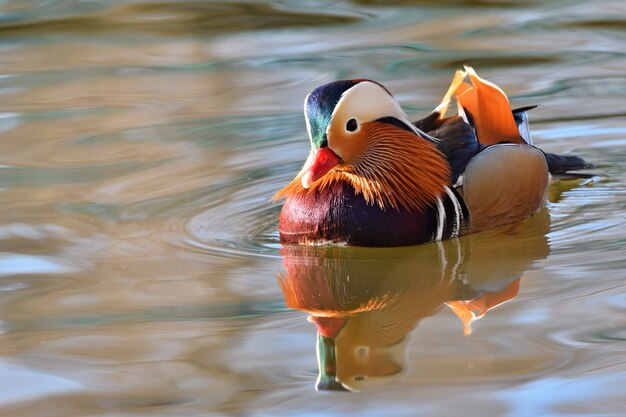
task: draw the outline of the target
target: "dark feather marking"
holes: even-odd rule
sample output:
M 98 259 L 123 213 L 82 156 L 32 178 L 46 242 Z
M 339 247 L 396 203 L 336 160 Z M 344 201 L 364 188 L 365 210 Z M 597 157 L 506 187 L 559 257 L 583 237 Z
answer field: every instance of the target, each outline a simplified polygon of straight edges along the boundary
M 528 111 L 536 108 L 540 106 L 538 105 L 529 105 L 531 106 L 526 106 L 519 108 L 513 109 L 512 111 L 513 115 L 515 115 L 519 113 L 527 112 Z
M 581 158 L 573 155 L 559 155 L 551 153 L 544 152 L 548 165 L 549 171 L 552 174 L 565 174 L 571 171 L 582 169 L 586 169 L 593 168 L 593 165 L 587 162 Z
M 424 132 L 430 132 L 435 130 L 439 128 L 447 119 L 440 119 L 441 114 L 438 112 L 434 112 L 426 117 L 420 120 L 413 122 L 413 125 L 419 129 Z
M 592 179 L 597 174 L 589 174 L 577 172 L 573 172 L 571 173 L 559 173 L 553 174 L 554 179 L 555 178 L 572 180 L 579 179 Z
M 466 108 L 464 106 L 463 110 L 468 122 L 471 127 L 475 129 L 475 125 L 474 118 L 470 111 Z M 478 136 L 477 139 L 479 140 Z
M 412 129 L 403 122 L 396 118 L 389 116 L 391 117 L 386 117 L 378 119 L 375 121 L 377 122 L 389 124 L 407 131 L 413 133 L 415 133 Z
M 445 120 L 447 121 L 438 129 L 428 133 L 441 140 L 436 146 L 446 157 L 452 169 L 452 185 L 456 182 L 458 178 L 463 172 L 469 161 L 485 147 L 478 143 L 474 130 L 459 116 L 455 116 Z

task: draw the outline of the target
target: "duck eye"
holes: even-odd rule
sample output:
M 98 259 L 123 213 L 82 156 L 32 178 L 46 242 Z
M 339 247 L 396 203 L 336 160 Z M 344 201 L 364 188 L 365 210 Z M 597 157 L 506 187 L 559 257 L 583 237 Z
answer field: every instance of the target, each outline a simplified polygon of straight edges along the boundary
M 357 120 L 353 118 L 349 120 L 348 121 L 346 124 L 346 130 L 350 132 L 353 132 L 357 130 L 358 126 Z

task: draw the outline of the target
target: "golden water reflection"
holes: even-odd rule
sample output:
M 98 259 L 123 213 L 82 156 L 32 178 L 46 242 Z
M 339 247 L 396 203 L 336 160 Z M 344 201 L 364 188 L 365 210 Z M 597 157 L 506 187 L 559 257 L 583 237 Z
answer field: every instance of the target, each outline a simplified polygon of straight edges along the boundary
M 129 416 L 305 416 L 454 415 L 460 411 L 483 415 L 623 415 L 626 368 L 626 293 L 623 279 L 626 136 L 626 88 L 623 21 L 624 2 L 614 0 L 535 2 L 517 0 L 432 2 L 416 0 L 393 4 L 381 1 L 168 1 L 138 0 L 83 1 L 7 0 L 0 3 L 0 416 L 40 417 Z M 364 305 L 362 288 L 378 300 L 389 294 L 385 305 L 369 305 L 371 312 L 343 313 L 346 324 L 334 346 L 381 340 L 368 351 L 371 358 L 400 355 L 367 374 L 365 366 L 338 350 L 340 376 L 352 375 L 396 374 L 380 380 L 391 385 L 359 395 L 317 396 L 312 389 L 316 369 L 314 329 L 299 311 L 286 311 L 275 276 L 281 261 L 276 225 L 280 209 L 269 198 L 297 173 L 309 148 L 301 101 L 312 88 L 339 78 L 370 78 L 385 83 L 413 119 L 425 116 L 440 99 L 453 71 L 463 64 L 472 65 L 508 92 L 513 106 L 542 105 L 531 116 L 534 141 L 545 151 L 579 155 L 598 165 L 594 182 L 558 181 L 550 187 L 551 214 L 550 256 L 532 265 L 545 249 L 544 234 L 529 224 L 461 239 L 466 277 L 471 286 L 456 288 L 451 276 L 458 254 L 450 241 L 442 244 L 448 261 L 444 278 L 436 246 L 385 252 L 345 248 L 312 250 L 292 257 L 319 262 L 317 281 L 330 289 L 339 286 L 329 269 L 332 261 L 350 270 L 352 304 Z M 517 298 L 471 322 L 472 336 L 463 337 L 463 325 L 445 304 L 447 293 L 464 294 L 469 321 L 491 303 L 470 298 L 501 290 L 523 274 Z M 398 332 L 394 337 L 365 329 L 369 321 Z M 341 258 L 365 257 L 362 268 Z M 519 257 L 519 266 L 505 264 Z
M 411 332 L 421 320 L 433 315 L 446 305 L 460 319 L 464 333 L 470 336 L 473 322 L 483 317 L 492 309 L 516 297 L 523 274 L 537 261 L 546 258 L 550 252 L 548 243 L 549 215 L 544 211 L 524 222 L 492 231 L 449 241 L 404 248 L 314 247 L 285 247 L 282 252 L 286 272 L 280 274 L 278 280 L 288 306 L 309 313 L 308 320 L 317 326 L 317 355 L 319 374 L 316 385 L 317 390 L 342 390 L 359 391 L 387 384 L 408 373 L 407 359 Z

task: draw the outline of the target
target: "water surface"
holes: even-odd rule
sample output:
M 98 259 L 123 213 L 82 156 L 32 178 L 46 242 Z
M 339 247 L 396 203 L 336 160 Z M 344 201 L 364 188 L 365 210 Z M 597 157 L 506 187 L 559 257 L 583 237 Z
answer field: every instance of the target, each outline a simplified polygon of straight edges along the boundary
M 3 416 L 251 416 L 286 415 L 448 416 L 454 413 L 501 416 L 626 415 L 626 287 L 624 283 L 626 183 L 626 7 L 623 1 L 401 1 L 392 7 L 382 1 L 335 2 L 326 0 L 258 2 L 224 1 L 62 1 L 9 0 L 0 2 L 0 411 Z M 424 116 L 439 102 L 455 69 L 466 62 L 507 91 L 514 106 L 542 105 L 530 115 L 535 143 L 547 151 L 579 155 L 596 164 L 592 179 L 554 181 L 547 211 L 526 222 L 454 241 L 397 250 L 321 248 L 302 251 L 280 247 L 276 228 L 280 204 L 271 203 L 270 196 L 296 174 L 308 151 L 301 101 L 312 87 L 339 78 L 373 78 L 387 85 L 412 117 Z M 332 370 L 353 394 L 316 392 L 316 381 Z M 319 374 L 316 346 L 335 348 L 319 355 L 323 368 Z M 343 329 L 322 340 L 317 331 L 339 328 Z M 316 295 L 302 276 L 315 277 Z

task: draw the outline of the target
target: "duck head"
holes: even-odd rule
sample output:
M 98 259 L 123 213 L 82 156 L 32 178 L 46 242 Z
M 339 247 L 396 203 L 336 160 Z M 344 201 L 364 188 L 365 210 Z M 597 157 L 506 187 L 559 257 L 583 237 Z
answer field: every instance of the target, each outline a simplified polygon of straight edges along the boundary
M 412 125 L 404 112 L 388 90 L 377 82 L 364 79 L 334 81 L 316 88 L 305 98 L 304 109 L 306 125 L 311 145 L 311 150 L 302 170 L 291 183 L 277 193 L 276 198 L 322 189 L 338 181 L 346 181 L 352 185 L 357 193 L 363 194 L 368 203 L 386 207 L 422 208 L 435 202 L 450 182 L 450 168 L 443 155 L 438 151 L 432 138 Z

